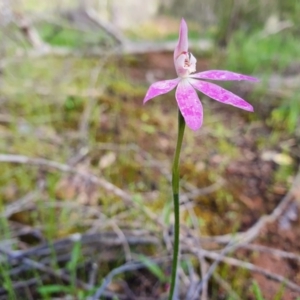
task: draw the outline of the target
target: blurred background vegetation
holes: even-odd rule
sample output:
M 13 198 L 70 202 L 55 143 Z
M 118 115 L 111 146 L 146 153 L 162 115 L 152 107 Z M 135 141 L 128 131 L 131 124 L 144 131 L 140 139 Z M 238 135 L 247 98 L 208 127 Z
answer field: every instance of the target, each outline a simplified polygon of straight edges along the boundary
M 219 253 L 228 234 L 247 231 L 261 216 L 271 213 L 291 187 L 300 159 L 300 1 L 262 0 L 150 0 L 146 1 L 132 0 L 60 0 L 0 0 L 0 299 L 89 299 L 107 278 L 108 285 L 101 295 L 107 299 L 165 299 L 168 289 L 168 277 L 170 273 L 171 226 L 173 222 L 170 186 L 170 171 L 176 135 L 176 104 L 172 93 L 158 98 L 143 106 L 142 101 L 149 85 L 158 80 L 175 78 L 172 51 L 177 39 L 180 20 L 183 16 L 188 23 L 191 50 L 198 60 L 197 71 L 209 69 L 226 69 L 255 76 L 261 79 L 259 84 L 241 83 L 223 85 L 253 104 L 256 113 L 251 114 L 215 102 L 202 96 L 205 114 L 203 127 L 196 133 L 187 130 L 183 148 L 181 167 L 182 185 L 182 255 L 180 277 L 180 299 L 199 299 L 201 280 L 215 258 L 204 252 Z M 283 259 L 276 265 L 260 252 L 238 247 L 225 255 L 239 262 L 233 268 L 229 261 L 220 263 L 202 292 L 201 299 L 296 299 L 300 292 L 299 266 L 296 260 L 291 263 Z M 256 243 L 294 254 L 300 251 L 296 201 L 281 217 L 277 225 L 256 236 Z M 293 281 L 298 288 L 289 288 L 284 280 L 276 283 L 242 265 L 243 260 Z M 127 262 L 127 268 L 111 274 L 115 269 Z M 133 260 L 140 262 L 140 268 L 130 264 Z

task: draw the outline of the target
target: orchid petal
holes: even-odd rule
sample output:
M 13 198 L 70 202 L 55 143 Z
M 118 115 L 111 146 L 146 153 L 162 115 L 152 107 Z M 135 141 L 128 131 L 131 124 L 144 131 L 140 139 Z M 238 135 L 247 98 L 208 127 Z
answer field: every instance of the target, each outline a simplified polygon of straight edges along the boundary
M 217 80 L 236 80 L 238 81 L 243 80 L 254 81 L 258 81 L 258 79 L 254 77 L 237 73 L 232 72 L 224 70 L 208 70 L 210 71 L 206 71 L 194 74 L 190 77 L 202 79 Z
M 183 116 L 188 127 L 193 130 L 197 130 L 202 126 L 203 118 L 203 108 L 201 103 L 196 92 L 192 86 L 187 79 L 180 81 L 177 87 L 175 95 L 180 111 Z
M 149 100 L 155 97 L 166 93 L 170 91 L 175 88 L 178 83 L 180 79 L 178 78 L 176 79 L 160 81 L 153 83 L 149 88 L 143 101 L 144 104 Z
M 177 45 L 174 52 L 174 63 L 180 54 L 181 54 L 188 51 L 188 28 L 186 23 L 184 19 L 182 19 L 180 24 L 179 37 Z
M 253 107 L 247 102 L 241 98 L 231 92 L 224 89 L 219 86 L 212 83 L 189 78 L 189 81 L 192 86 L 204 94 L 215 100 L 216 100 L 225 104 L 229 104 L 248 111 L 253 111 Z

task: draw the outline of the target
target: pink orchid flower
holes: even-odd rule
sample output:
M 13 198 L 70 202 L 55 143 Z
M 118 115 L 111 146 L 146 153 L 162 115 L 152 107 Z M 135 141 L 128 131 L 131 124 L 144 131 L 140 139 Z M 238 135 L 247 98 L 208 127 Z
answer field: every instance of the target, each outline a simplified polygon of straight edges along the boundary
M 232 93 L 212 83 L 198 79 L 219 80 L 239 80 L 258 81 L 256 78 L 224 70 L 211 70 L 193 74 L 196 70 L 196 59 L 188 50 L 188 30 L 187 25 L 184 19 L 181 20 L 178 43 L 174 52 L 174 63 L 178 77 L 175 79 L 159 81 L 152 84 L 149 88 L 144 99 L 143 104 L 155 97 L 166 93 L 172 90 L 177 86 L 175 96 L 180 110 L 188 127 L 193 130 L 197 130 L 202 126 L 203 118 L 203 108 L 195 89 L 198 90 L 209 97 L 222 103 L 229 104 L 248 111 L 253 111 L 253 107 L 243 99 Z

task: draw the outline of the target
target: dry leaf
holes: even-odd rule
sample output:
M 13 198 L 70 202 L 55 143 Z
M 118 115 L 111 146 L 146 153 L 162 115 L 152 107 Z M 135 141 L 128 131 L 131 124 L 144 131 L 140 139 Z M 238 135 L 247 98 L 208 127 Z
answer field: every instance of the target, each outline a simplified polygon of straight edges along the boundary
M 261 156 L 262 160 L 267 161 L 272 161 L 279 165 L 291 165 L 293 161 L 291 157 L 288 155 L 283 153 L 279 153 L 274 151 L 264 151 Z
M 99 161 L 99 168 L 103 170 L 104 169 L 112 165 L 116 160 L 116 153 L 114 152 L 108 152 L 107 154 L 103 155 Z

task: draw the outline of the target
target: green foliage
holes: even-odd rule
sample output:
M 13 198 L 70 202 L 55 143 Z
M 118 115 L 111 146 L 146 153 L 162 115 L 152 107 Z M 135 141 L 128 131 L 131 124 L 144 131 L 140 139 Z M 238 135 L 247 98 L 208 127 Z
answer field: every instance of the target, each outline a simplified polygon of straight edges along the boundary
M 9 274 L 9 265 L 5 261 L 1 261 L 3 262 L 0 262 L 0 277 L 1 287 L 5 288 L 8 294 L 9 300 L 13 300 L 17 299 L 16 296 L 14 289 L 13 282 L 10 277 Z
M 265 298 L 263 297 L 261 289 L 257 281 L 254 280 L 252 283 L 252 285 L 251 289 L 253 293 L 255 298 L 253 299 L 258 300 L 265 300 Z M 274 300 L 281 300 L 283 296 L 285 291 L 285 286 L 283 282 L 280 286 L 280 287 L 273 299 Z
M 279 300 L 283 299 L 284 294 L 286 289 L 284 282 L 280 285 L 280 287 L 274 298 L 274 300 Z
M 243 73 L 254 74 L 260 77 L 261 81 L 261 87 L 254 92 L 256 99 L 263 98 L 260 105 L 271 108 L 272 109 L 267 120 L 268 125 L 279 130 L 286 130 L 292 135 L 299 126 L 300 105 L 299 98 L 299 89 L 293 90 L 283 86 L 282 96 L 280 95 L 277 97 L 266 95 L 268 89 L 269 75 L 280 75 L 284 80 L 287 76 L 283 74 L 287 68 L 293 65 L 298 56 L 300 45 L 300 41 L 296 36 L 295 32 L 288 30 L 284 32 L 263 37 L 262 30 L 249 33 L 242 31 L 238 31 L 234 33 L 227 49 L 226 56 L 225 68 Z
M 67 265 L 67 269 L 70 273 L 72 281 L 71 282 L 71 286 L 74 294 L 75 292 L 76 294 L 76 288 L 77 270 L 78 264 L 80 263 L 80 259 L 82 254 L 81 249 L 81 244 L 80 239 L 79 241 L 75 241 L 71 254 L 71 258 Z
M 9 300 L 14 300 L 16 299 L 15 290 L 14 292 L 13 282 L 10 277 L 9 273 L 10 267 L 6 260 L 6 258 L 4 255 L 0 254 L 0 280 L 1 284 L 0 286 L 6 289 L 9 297 Z M 10 236 L 11 236 L 10 233 L 8 221 L 7 222 L 6 218 L 0 217 L 0 241 L 3 240 L 9 240 Z
M 262 297 L 262 293 L 258 284 L 256 281 L 253 281 L 252 286 L 252 290 L 254 294 L 255 298 L 255 300 L 264 300 L 263 295 Z
M 61 26 L 45 23 L 38 26 L 40 35 L 44 41 L 54 46 L 58 46 L 74 48 L 80 48 L 94 46 L 109 42 L 108 37 L 103 34 L 103 31 L 83 31 L 79 29 L 74 28 L 70 28 L 70 25 L 64 24 L 67 26 Z
M 142 255 L 139 255 L 139 260 L 145 264 L 150 272 L 154 275 L 159 279 L 161 283 L 165 283 L 168 282 L 169 279 L 168 278 L 165 274 L 163 270 L 160 268 L 158 264 L 157 264 L 147 257 Z
M 71 253 L 71 258 L 66 267 L 70 275 L 71 279 L 71 283 L 69 285 L 63 284 L 65 285 L 59 284 L 49 284 L 38 287 L 38 291 L 43 297 L 43 299 L 51 299 L 55 295 L 63 293 L 76 296 L 76 299 L 86 299 L 87 294 L 93 291 L 88 292 L 84 291 L 79 291 L 76 286 L 77 272 L 78 265 L 80 262 L 81 254 L 81 244 L 80 239 L 74 243 Z
M 44 297 L 46 298 L 44 299 L 50 299 L 47 297 L 49 297 L 54 294 L 63 293 L 67 293 L 67 294 L 71 292 L 71 290 L 69 286 L 61 285 L 46 285 L 38 288 L 38 292 Z
M 275 34 L 264 37 L 261 30 L 250 33 L 246 33 L 243 31 L 237 31 L 232 37 L 227 49 L 227 54 L 226 65 L 229 69 L 251 74 L 267 74 L 274 71 L 281 71 L 295 60 L 298 56 L 298 52 L 300 45 L 300 41 L 292 32 L 288 31 L 283 34 Z
M 269 120 L 269 124 L 273 127 L 278 127 L 284 129 L 286 129 L 289 133 L 293 133 L 299 126 L 300 107 L 300 103 L 299 99 L 300 91 L 297 91 L 293 97 L 285 99 L 281 105 L 273 110 L 271 114 L 271 116 Z

